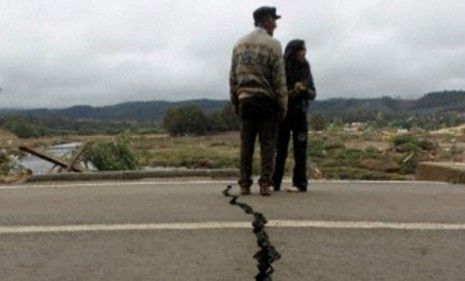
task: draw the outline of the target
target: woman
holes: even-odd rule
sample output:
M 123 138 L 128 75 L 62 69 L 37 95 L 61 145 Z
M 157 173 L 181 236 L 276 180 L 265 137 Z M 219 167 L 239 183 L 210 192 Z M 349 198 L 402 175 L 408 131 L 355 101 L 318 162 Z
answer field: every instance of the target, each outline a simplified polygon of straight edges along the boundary
M 306 47 L 304 41 L 298 39 L 290 41 L 286 47 L 284 56 L 288 89 L 289 91 L 288 110 L 288 114 L 285 120 L 279 124 L 278 129 L 276 148 L 275 165 L 272 178 L 274 190 L 279 191 L 281 186 L 291 133 L 292 133 L 293 145 L 295 164 L 293 172 L 293 187 L 286 189 L 291 192 L 306 192 L 308 183 L 307 176 L 307 167 L 306 163 L 307 155 L 307 137 L 308 133 L 307 114 L 307 109 L 310 101 L 316 97 L 316 93 L 309 63 L 306 58 Z

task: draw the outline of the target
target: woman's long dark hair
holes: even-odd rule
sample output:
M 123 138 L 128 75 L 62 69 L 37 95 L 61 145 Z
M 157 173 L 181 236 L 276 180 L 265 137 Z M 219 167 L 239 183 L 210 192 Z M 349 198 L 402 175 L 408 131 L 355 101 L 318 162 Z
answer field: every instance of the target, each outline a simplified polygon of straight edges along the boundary
M 284 57 L 286 61 L 289 61 L 290 59 L 294 59 L 297 52 L 306 48 L 305 45 L 305 41 L 300 39 L 296 39 L 291 41 L 286 45 Z
M 303 62 L 298 61 L 296 57 L 297 53 L 302 50 L 306 48 L 305 45 L 305 41 L 300 39 L 296 39 L 289 42 L 286 46 L 284 56 L 285 63 L 286 73 L 288 88 L 291 89 L 293 88 L 296 82 L 302 81 L 308 78 L 310 70 L 309 69 L 309 64 L 307 60 Z

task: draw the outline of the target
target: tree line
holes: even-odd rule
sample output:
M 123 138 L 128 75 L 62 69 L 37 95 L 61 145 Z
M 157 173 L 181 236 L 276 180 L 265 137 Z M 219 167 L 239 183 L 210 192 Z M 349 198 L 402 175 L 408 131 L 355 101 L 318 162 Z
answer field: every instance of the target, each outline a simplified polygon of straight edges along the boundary
M 121 112 L 120 120 L 81 119 L 68 117 L 52 112 L 39 116 L 28 113 L 4 116 L 0 118 L 0 127 L 9 131 L 22 138 L 62 135 L 95 135 L 99 134 L 116 135 L 125 132 L 130 132 L 140 134 L 165 131 L 174 136 L 187 135 L 202 135 L 228 131 L 235 131 L 239 129 L 239 121 L 226 101 L 220 108 L 220 101 L 205 101 L 201 100 L 194 103 L 174 103 L 168 108 L 162 107 L 152 108 L 152 102 L 137 114 L 146 114 L 149 107 L 165 117 L 161 120 L 145 120 L 127 119 Z M 363 122 L 374 128 L 420 128 L 428 130 L 432 130 L 460 125 L 465 123 L 465 91 L 446 91 L 427 94 L 419 100 L 403 100 L 386 97 L 375 99 L 333 99 L 315 102 L 310 105 L 308 117 L 310 128 L 314 130 L 323 130 L 329 126 L 333 128 L 354 122 Z M 79 107 L 74 109 L 77 116 L 81 116 L 88 109 Z M 126 104 L 127 109 L 132 108 L 133 104 Z
M 210 113 L 206 113 L 202 108 L 196 105 L 185 105 L 185 106 L 169 108 L 166 113 L 163 120 L 163 126 L 169 134 L 173 136 L 188 135 L 202 135 L 210 133 L 239 130 L 239 124 L 238 119 L 232 111 L 231 107 L 228 103 L 221 110 Z

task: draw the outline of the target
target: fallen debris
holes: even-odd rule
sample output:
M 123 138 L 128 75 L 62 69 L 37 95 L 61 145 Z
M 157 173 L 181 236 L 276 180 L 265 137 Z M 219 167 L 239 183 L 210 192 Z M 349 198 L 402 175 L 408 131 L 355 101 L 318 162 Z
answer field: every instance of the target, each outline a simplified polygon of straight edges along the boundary
M 67 171 L 79 172 L 83 172 L 83 169 L 79 168 L 75 166 L 76 162 L 79 157 L 84 151 L 86 149 L 80 149 L 76 155 L 74 155 L 70 163 L 68 163 L 64 160 L 58 158 L 47 153 L 38 151 L 34 149 L 27 146 L 20 146 L 19 148 L 21 151 L 26 152 L 38 157 L 64 169 Z M 87 144 L 82 146 L 84 147 L 82 148 L 87 148 Z

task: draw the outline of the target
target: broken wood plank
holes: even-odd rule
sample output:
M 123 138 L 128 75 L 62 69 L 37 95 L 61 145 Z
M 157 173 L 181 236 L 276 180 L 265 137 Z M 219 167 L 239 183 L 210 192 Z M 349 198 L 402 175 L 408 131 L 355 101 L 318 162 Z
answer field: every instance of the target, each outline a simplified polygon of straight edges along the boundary
M 42 159 L 52 163 L 63 168 L 68 168 L 69 166 L 70 165 L 63 160 L 51 155 L 44 152 L 40 152 L 26 146 L 21 146 L 18 148 L 22 151 L 29 153 Z M 71 167 L 71 171 L 78 172 L 84 172 L 80 169 L 75 167 Z

